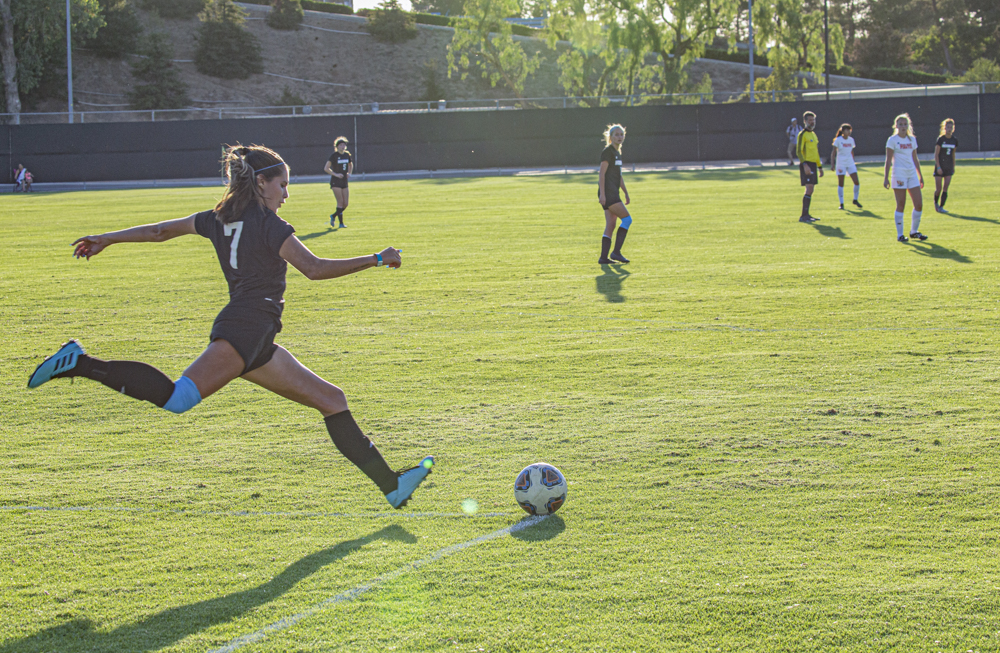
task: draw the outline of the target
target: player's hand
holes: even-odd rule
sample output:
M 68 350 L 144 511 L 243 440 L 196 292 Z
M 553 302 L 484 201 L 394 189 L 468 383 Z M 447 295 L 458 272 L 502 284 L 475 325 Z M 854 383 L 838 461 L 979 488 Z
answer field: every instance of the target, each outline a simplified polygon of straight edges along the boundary
M 388 247 L 380 252 L 384 265 L 391 268 L 399 268 L 401 265 L 401 251 L 392 247 Z
M 885 178 L 884 181 L 884 187 L 887 189 L 891 188 L 890 187 L 890 183 L 888 178 Z
M 630 198 L 627 192 L 625 194 L 625 200 L 624 204 L 627 205 L 630 203 Z
M 821 165 L 818 169 L 819 173 L 819 176 L 822 177 L 824 176 L 824 169 Z
M 606 198 L 604 193 L 603 192 L 599 194 L 599 202 L 602 206 L 606 205 Z
M 923 189 L 924 187 L 924 181 L 921 177 L 920 182 L 920 188 Z
M 85 258 L 89 260 L 89 258 L 98 254 L 111 244 L 106 238 L 100 235 L 92 235 L 77 239 L 71 244 L 75 246 L 74 253 L 74 258 Z

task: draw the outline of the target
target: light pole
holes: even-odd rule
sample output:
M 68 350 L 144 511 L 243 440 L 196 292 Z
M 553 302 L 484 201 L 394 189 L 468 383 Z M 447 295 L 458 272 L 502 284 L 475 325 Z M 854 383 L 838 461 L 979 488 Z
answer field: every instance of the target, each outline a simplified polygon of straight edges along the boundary
M 749 38 L 749 59 L 750 101 L 751 103 L 755 102 L 754 85 L 754 39 L 752 17 L 752 0 L 748 0 L 748 16 Z
M 67 50 L 67 66 L 68 88 L 68 120 L 69 124 L 73 123 L 73 91 L 72 80 L 73 76 L 72 65 L 71 40 L 71 13 L 70 0 L 66 0 L 66 28 Z
M 829 38 L 828 15 L 828 0 L 824 0 L 824 59 L 825 68 L 824 72 L 826 91 L 826 100 L 829 100 L 830 85 L 829 72 Z

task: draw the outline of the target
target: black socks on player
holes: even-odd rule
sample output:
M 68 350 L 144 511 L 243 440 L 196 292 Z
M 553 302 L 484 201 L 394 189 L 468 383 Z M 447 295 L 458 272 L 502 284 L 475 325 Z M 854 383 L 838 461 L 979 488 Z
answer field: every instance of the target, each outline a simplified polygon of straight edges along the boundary
M 809 214 L 809 209 L 811 201 L 811 195 L 804 195 L 802 204 L 803 208 L 802 209 L 802 217 L 807 217 Z
M 365 436 L 348 410 L 324 418 L 327 428 L 333 442 L 340 452 L 378 485 L 384 495 L 396 490 L 398 486 L 398 475 L 388 465 L 379 451 L 367 436 Z
M 346 207 L 342 207 L 338 206 L 336 211 L 333 217 L 339 220 L 340 225 L 343 226 L 343 213 L 346 209 Z
M 174 391 L 174 382 L 167 376 L 156 368 L 144 363 L 131 361 L 106 361 L 82 354 L 73 369 L 55 376 L 61 378 L 82 377 L 97 381 L 116 391 L 139 400 L 148 401 L 161 408 L 167 403 Z
M 621 249 L 624 243 L 626 237 L 628 233 L 628 230 L 620 226 L 617 230 L 613 253 L 621 255 Z M 610 239 L 607 240 L 610 242 Z
M 940 204 L 941 208 L 944 208 L 944 206 L 947 200 L 948 195 L 947 191 L 944 191 L 941 195 L 941 199 Z
M 611 246 L 612 242 L 610 236 L 604 235 L 602 237 L 601 254 L 600 261 L 607 261 Z

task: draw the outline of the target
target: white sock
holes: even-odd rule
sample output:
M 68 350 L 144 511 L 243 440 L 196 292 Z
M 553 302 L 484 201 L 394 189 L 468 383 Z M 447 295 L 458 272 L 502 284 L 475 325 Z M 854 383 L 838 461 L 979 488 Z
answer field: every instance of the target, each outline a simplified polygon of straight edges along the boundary
M 840 201 L 840 205 L 844 203 L 844 190 L 842 186 L 838 186 L 838 196 Z
M 911 233 L 917 233 L 919 230 L 919 223 L 923 212 L 914 210 L 911 215 L 912 225 Z
M 897 231 L 897 236 L 899 237 L 903 236 L 903 232 L 904 216 L 903 212 L 897 211 L 894 214 Z
M 853 190 L 854 196 L 854 200 L 857 201 L 859 197 L 859 189 L 860 189 L 859 185 L 855 185 Z

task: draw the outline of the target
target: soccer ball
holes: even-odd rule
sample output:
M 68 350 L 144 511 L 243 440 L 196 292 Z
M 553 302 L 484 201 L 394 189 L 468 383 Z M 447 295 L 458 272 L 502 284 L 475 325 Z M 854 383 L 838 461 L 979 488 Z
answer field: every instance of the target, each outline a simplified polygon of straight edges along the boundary
M 517 503 L 527 512 L 532 515 L 546 515 L 554 513 L 564 504 L 567 494 L 567 484 L 564 476 L 557 468 L 547 463 L 541 462 L 526 466 L 518 475 L 515 482 L 514 493 Z

